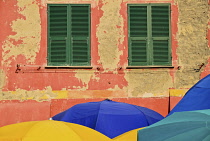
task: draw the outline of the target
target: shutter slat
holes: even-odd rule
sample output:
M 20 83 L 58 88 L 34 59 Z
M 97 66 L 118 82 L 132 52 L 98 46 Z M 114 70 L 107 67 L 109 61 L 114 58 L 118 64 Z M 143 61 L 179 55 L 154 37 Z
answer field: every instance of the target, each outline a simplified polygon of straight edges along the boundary
M 74 28 L 78 30 L 81 29 L 86 29 L 87 31 L 87 27 L 85 26 L 81 26 L 77 24 L 78 25 L 74 25 Z
M 53 20 L 65 20 L 66 19 L 66 15 L 63 16 L 59 15 L 59 17 L 51 16 L 50 19 Z
M 72 19 L 77 20 L 84 20 L 89 19 L 89 15 L 87 10 L 87 13 L 77 13 L 73 14 L 72 12 Z
M 50 29 L 51 30 L 61 29 L 64 30 L 68 27 L 65 26 L 53 26 L 55 27 L 51 26 Z
M 61 20 L 57 21 L 58 20 L 52 20 L 50 21 L 50 25 L 53 25 L 60 26 L 61 24 L 66 25 L 67 23 L 67 19 L 66 19 L 62 21 Z

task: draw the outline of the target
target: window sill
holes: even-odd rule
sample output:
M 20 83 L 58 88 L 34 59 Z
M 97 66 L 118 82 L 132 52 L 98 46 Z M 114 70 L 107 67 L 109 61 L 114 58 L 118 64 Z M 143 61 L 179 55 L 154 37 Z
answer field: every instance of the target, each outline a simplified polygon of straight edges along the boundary
M 91 69 L 94 67 L 90 66 L 45 66 L 45 69 Z
M 43 73 L 58 72 L 71 72 L 71 68 L 72 70 L 75 69 L 91 69 L 94 67 L 90 66 L 49 66 L 33 65 L 23 65 L 17 64 L 17 67 L 15 73 Z
M 146 69 L 159 68 L 174 68 L 174 66 L 129 66 L 125 68 L 128 69 Z

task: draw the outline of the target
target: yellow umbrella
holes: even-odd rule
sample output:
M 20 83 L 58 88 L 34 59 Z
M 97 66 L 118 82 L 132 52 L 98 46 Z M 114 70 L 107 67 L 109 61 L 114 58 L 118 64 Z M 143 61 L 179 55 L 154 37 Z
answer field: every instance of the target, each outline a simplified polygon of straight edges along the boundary
M 118 141 L 137 141 L 137 134 L 138 130 L 140 130 L 144 128 L 143 126 L 143 128 L 139 128 L 129 131 L 114 138 L 111 140 Z
M 59 121 L 49 120 L 45 120 L 43 121 L 34 121 L 24 122 L 16 124 L 8 125 L 0 128 L 0 141 L 100 141 L 111 141 L 111 139 L 104 135 L 90 128 L 81 125 Z

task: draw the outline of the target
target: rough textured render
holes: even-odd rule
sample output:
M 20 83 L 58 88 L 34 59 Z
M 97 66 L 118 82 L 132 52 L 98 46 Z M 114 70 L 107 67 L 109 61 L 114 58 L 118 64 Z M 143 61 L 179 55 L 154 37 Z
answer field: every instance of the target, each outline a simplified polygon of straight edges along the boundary
M 129 72 L 127 72 L 125 77 L 129 84 L 127 88 L 129 96 L 132 97 L 162 97 L 167 96 L 169 95 L 168 90 L 168 88 L 173 87 L 172 79 L 167 71 L 146 71 L 147 70 L 139 71 L 134 70 Z
M 2 90 L 2 89 L 5 84 L 6 75 L 5 74 L 3 70 L 1 68 L 0 71 L 0 95 Z
M 57 95 L 53 92 L 52 91 L 51 87 L 46 87 L 46 89 L 44 90 L 39 90 L 29 91 L 21 89 L 16 89 L 16 91 L 14 92 L 1 92 L 0 90 L 0 100 L 17 100 L 15 99 L 22 100 L 27 100 L 32 99 L 38 101 L 46 101 L 51 100 L 51 99 L 56 97 Z
M 103 15 L 100 19 L 100 23 L 98 26 L 96 35 L 97 35 L 99 45 L 98 47 L 100 59 L 99 61 L 105 69 L 111 70 L 116 69 L 116 67 L 120 60 L 120 56 L 122 53 L 123 52 L 119 51 L 118 46 L 121 41 L 124 37 L 123 32 L 122 34 L 123 23 L 123 19 L 121 15 L 120 14 L 120 5 L 122 1 L 120 0 L 103 0 L 103 5 L 101 9 L 103 11 Z
M 210 56 L 209 57 L 210 52 L 206 36 L 207 36 L 208 22 L 209 16 L 208 1 L 206 0 L 194 1 L 196 0 L 176 0 L 178 5 L 179 12 L 178 31 L 178 37 L 177 35 L 178 43 L 178 48 L 177 53 L 179 57 L 178 58 L 178 63 L 180 67 L 181 65 L 181 70 L 176 72 L 175 79 L 176 77 L 175 84 L 175 88 L 188 88 L 195 84 L 199 79 L 202 69 L 198 72 L 196 71 L 202 63 L 207 64 L 207 61 Z
M 74 71 L 76 72 L 75 77 L 79 79 L 82 83 L 83 85 L 77 90 L 87 90 L 88 88 L 88 84 L 91 79 L 94 75 L 94 71 Z

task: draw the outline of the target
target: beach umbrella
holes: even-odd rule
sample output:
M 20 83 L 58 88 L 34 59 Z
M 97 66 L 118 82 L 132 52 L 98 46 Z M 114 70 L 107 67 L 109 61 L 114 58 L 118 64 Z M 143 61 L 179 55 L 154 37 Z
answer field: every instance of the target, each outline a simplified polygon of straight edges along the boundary
M 90 128 L 81 125 L 59 121 L 47 120 L 43 120 L 45 121 L 35 121 L 25 122 L 14 124 L 9 125 L 1 127 L 0 128 L 0 141 L 110 141 L 111 139 L 100 133 Z
M 114 141 L 137 141 L 137 132 L 142 129 L 145 127 L 143 127 L 141 128 L 135 129 L 122 134 L 112 139 Z
M 162 120 L 154 124 L 143 129 L 138 131 L 138 141 L 210 141 L 210 109 L 206 110 L 187 111 L 183 112 L 176 112 Z
M 208 75 L 202 79 L 195 84 L 194 86 L 189 89 L 185 95 L 176 106 L 172 109 L 168 115 L 170 115 L 175 112 L 187 111 L 198 110 L 210 109 L 210 75 Z
M 110 138 L 113 138 L 119 135 L 134 129 L 144 127 L 152 124 L 164 118 L 163 116 L 156 112 L 152 110 L 147 108 L 134 105 L 125 103 L 112 101 L 107 99 L 102 101 L 96 102 L 91 102 L 83 103 L 75 105 L 67 110 L 52 117 L 53 120 L 65 121 L 66 122 L 74 123 L 86 126 L 96 130 L 102 133 Z

